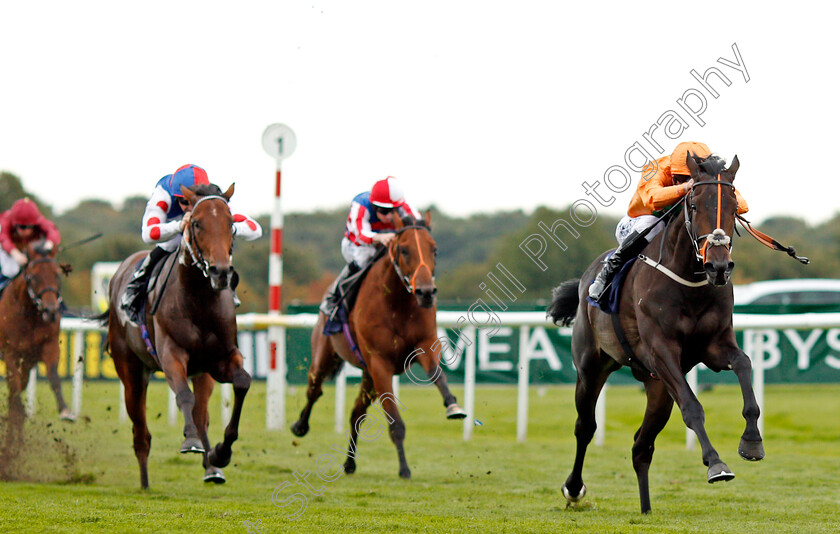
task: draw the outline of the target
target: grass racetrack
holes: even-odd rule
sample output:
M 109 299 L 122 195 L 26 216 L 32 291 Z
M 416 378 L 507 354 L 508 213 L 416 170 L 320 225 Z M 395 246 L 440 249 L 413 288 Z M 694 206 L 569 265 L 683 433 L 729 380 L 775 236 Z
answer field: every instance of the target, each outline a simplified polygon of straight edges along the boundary
M 114 382 L 86 382 L 82 417 L 75 423 L 59 423 L 47 383 L 38 384 L 38 413 L 28 423 L 24 460 L 12 480 L 0 481 L 0 532 L 434 532 L 664 532 L 811 533 L 840 531 L 840 385 L 774 386 L 766 388 L 765 460 L 754 463 L 741 460 L 736 450 L 743 427 L 741 395 L 736 386 L 719 386 L 700 394 L 712 443 L 737 476 L 732 482 L 708 485 L 699 450 L 685 451 L 685 427 L 677 410 L 658 440 L 651 471 L 652 514 L 641 516 L 636 481 L 630 459 L 631 442 L 644 410 L 644 395 L 638 387 L 611 387 L 607 395 L 606 445 L 590 446 L 583 474 L 589 494 L 577 508 L 567 508 L 559 488 L 571 469 L 574 453 L 573 387 L 531 388 L 528 443 L 516 443 L 515 387 L 478 387 L 475 416 L 482 422 L 469 443 L 462 440 L 462 422 L 446 421 L 440 396 L 434 387 L 401 387 L 407 433 L 405 449 L 413 477 L 409 482 L 398 478 L 396 452 L 385 431 L 371 442 L 359 441 L 357 472 L 325 483 L 315 474 L 317 460 L 329 453 L 345 460 L 330 447 L 346 448 L 346 437 L 333 431 L 334 390 L 329 387 L 313 411 L 310 434 L 298 439 L 288 431 L 265 431 L 265 383 L 255 382 L 246 401 L 239 437 L 224 485 L 204 484 L 200 456 L 178 454 L 182 433 L 181 417 L 174 428 L 167 423 L 167 386 L 159 381 L 150 385 L 148 407 L 152 445 L 149 463 L 150 491 L 140 491 L 138 469 L 132 447 L 131 424 L 118 422 L 118 385 Z M 304 389 L 298 386 L 287 398 L 287 423 L 295 421 L 304 401 Z M 300 491 L 307 496 L 306 508 L 296 520 L 287 520 L 303 503 L 295 497 L 285 509 L 274 505 L 272 495 L 277 487 L 277 503 Z M 218 387 L 211 402 L 211 443 L 220 442 Z M 295 474 L 307 473 L 317 497 L 296 483 Z M 347 406 L 350 410 L 357 386 L 350 387 Z M 65 397 L 70 398 L 70 382 L 64 384 Z M 379 410 L 370 411 L 383 423 Z M 462 400 L 462 389 L 452 391 Z

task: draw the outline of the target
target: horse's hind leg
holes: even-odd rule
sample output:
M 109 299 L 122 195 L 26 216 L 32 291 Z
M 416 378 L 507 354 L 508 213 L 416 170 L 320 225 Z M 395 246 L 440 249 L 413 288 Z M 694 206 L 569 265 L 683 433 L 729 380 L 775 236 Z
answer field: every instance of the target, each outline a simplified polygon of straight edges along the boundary
M 151 444 L 151 435 L 148 429 L 146 419 L 146 394 L 151 372 L 143 365 L 141 361 L 128 352 L 123 341 L 111 342 L 111 352 L 117 373 L 125 388 L 125 400 L 126 410 L 133 424 L 133 447 L 139 464 L 141 488 L 147 490 L 149 486 L 148 471 L 148 460 Z
M 654 443 L 657 436 L 665 426 L 670 417 L 673 405 L 673 400 L 669 395 L 663 383 L 658 380 L 648 380 L 645 384 L 647 399 L 647 406 L 643 421 L 635 436 L 632 451 L 633 466 L 637 476 L 642 513 L 649 513 L 651 509 L 650 503 L 648 474 L 654 451 Z
M 589 343 L 582 351 L 581 357 L 575 358 L 577 366 L 577 377 L 575 393 L 575 403 L 578 416 L 575 424 L 576 450 L 575 460 L 572 471 L 562 486 L 563 495 L 570 504 L 578 502 L 585 496 L 586 488 L 582 479 L 582 470 L 587 448 L 593 437 L 596 429 L 595 407 L 600 393 L 610 373 L 619 367 L 618 363 L 608 356 L 602 353 Z
M 410 478 L 411 473 L 407 463 L 403 446 L 406 433 L 406 428 L 399 411 L 397 404 L 399 400 L 394 396 L 392 388 L 393 366 L 377 358 L 371 364 L 369 368 L 373 381 L 373 385 L 377 394 L 384 414 L 388 420 L 390 437 L 397 450 L 400 468 L 399 476 L 406 479 Z
M 210 453 L 208 459 L 211 465 L 220 468 L 227 466 L 232 458 L 232 445 L 238 438 L 238 429 L 245 398 L 249 390 L 251 381 L 250 375 L 243 369 L 243 357 L 237 348 L 229 361 L 226 364 L 219 375 L 213 375 L 219 382 L 232 383 L 234 392 L 234 403 L 231 413 L 231 419 L 225 429 L 223 441 L 215 446 Z
M 430 381 L 434 382 L 442 396 L 446 413 L 447 419 L 463 419 L 468 415 L 457 403 L 457 399 L 449 390 L 446 376 L 440 364 L 440 354 L 442 347 L 440 340 L 436 339 L 431 343 L 421 343 L 418 348 L 420 351 L 418 357 L 419 362 L 423 367 L 429 378 L 429 381 L 419 381 L 415 382 L 415 378 L 409 367 L 412 363 L 412 359 L 408 359 L 405 371 L 413 382 L 424 385 Z
M 736 348 L 731 362 L 731 366 L 739 381 L 743 399 L 743 409 L 742 414 L 746 421 L 746 426 L 738 448 L 739 455 L 744 459 L 753 461 L 762 460 L 765 455 L 762 439 L 758 426 L 758 420 L 760 412 L 752 387 L 751 364 L 749 357 L 742 351 Z
M 196 401 L 193 410 L 193 418 L 198 431 L 199 437 L 204 447 L 203 461 L 202 464 L 205 469 L 204 482 L 224 483 L 225 479 L 221 469 L 213 466 L 209 463 L 208 457 L 210 449 L 210 444 L 208 435 L 209 421 L 209 410 L 208 405 L 215 383 L 212 377 L 208 373 L 203 373 L 193 378 L 193 389 Z
M 61 388 L 61 382 L 57 371 L 59 356 L 59 349 L 58 342 L 56 339 L 55 343 L 50 343 L 44 347 L 43 358 L 47 368 L 47 377 L 57 402 L 60 419 L 72 422 L 76 419 L 75 415 L 70 411 L 64 399 Z
M 299 419 L 291 425 L 291 430 L 294 435 L 301 437 L 307 434 L 309 430 L 309 420 L 313 406 L 322 394 L 322 385 L 325 378 L 335 372 L 342 365 L 343 361 L 335 353 L 329 338 L 323 334 L 323 320 L 318 320 L 312 338 L 312 359 L 310 369 L 308 373 L 307 402 L 300 414 Z
M 373 383 L 370 373 L 365 371 L 362 377 L 359 394 L 355 402 L 350 418 L 350 438 L 348 448 L 348 455 L 344 465 L 344 471 L 348 474 L 353 474 L 356 469 L 355 459 L 357 454 L 357 440 L 361 424 L 366 417 L 366 412 L 372 401 L 375 394 Z

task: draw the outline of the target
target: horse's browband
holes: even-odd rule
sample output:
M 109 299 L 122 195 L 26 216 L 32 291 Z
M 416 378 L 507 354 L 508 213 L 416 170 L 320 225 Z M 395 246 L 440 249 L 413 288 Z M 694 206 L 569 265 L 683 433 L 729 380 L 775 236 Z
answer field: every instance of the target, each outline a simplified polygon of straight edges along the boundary
M 725 181 L 719 180 L 711 180 L 707 181 L 696 182 L 692 185 L 692 189 L 697 186 L 700 185 L 726 185 L 734 188 L 734 184 Z
M 206 200 L 213 199 L 219 199 L 223 201 L 226 205 L 228 204 L 228 200 L 222 196 L 218 195 L 209 195 L 207 196 L 202 197 L 193 205 L 193 209 L 194 209 L 202 202 Z
M 396 236 L 410 229 L 423 229 L 427 231 L 429 231 L 428 227 L 424 225 L 408 225 L 410 226 L 405 226 L 395 232 Z

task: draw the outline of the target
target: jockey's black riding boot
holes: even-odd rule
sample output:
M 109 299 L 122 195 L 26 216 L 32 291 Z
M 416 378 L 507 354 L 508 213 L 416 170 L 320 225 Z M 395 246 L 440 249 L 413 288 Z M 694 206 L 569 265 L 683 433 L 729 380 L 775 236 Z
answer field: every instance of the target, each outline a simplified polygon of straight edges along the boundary
M 349 262 L 342 270 L 329 289 L 326 297 L 319 308 L 327 317 L 330 320 L 334 319 L 341 297 L 341 287 L 343 282 L 360 270 L 359 266 L 354 262 Z
M 603 267 L 589 288 L 589 297 L 596 302 L 600 302 L 604 295 L 614 275 L 628 260 L 642 252 L 648 242 L 635 231 L 627 237 L 622 245 L 618 248 L 606 259 Z
M 161 258 L 165 257 L 169 253 L 160 247 L 155 247 L 146 257 L 140 267 L 134 274 L 132 278 L 127 285 L 121 298 L 120 305 L 121 309 L 125 312 L 130 321 L 135 324 L 141 324 L 140 314 L 145 298 L 145 294 L 148 282 L 152 269 Z

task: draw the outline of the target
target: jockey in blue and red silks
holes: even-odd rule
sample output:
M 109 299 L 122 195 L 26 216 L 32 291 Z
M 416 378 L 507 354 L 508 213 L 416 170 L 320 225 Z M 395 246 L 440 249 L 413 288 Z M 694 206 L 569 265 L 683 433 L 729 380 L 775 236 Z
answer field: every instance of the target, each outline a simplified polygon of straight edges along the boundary
M 153 267 L 164 257 L 179 247 L 183 231 L 190 221 L 190 207 L 181 190 L 181 186 L 188 187 L 210 183 L 205 170 L 197 166 L 188 164 L 181 167 L 172 174 L 165 176 L 158 181 L 148 202 L 142 220 L 141 235 L 144 242 L 157 245 L 145 259 L 128 284 L 121 298 L 121 309 L 125 311 L 130 321 L 140 325 L 140 314 L 145 298 L 146 287 Z M 234 235 L 249 241 L 259 238 L 262 234 L 262 228 L 256 221 L 230 206 L 234 221 L 233 227 Z M 235 272 L 230 287 L 235 290 L 238 278 Z
M 23 251 L 29 243 L 42 239 L 47 240 L 46 247 L 51 249 L 60 243 L 61 237 L 59 232 L 53 222 L 43 217 L 35 203 L 28 198 L 24 198 L 16 201 L 10 209 L 0 214 L 0 289 L 6 285 L 10 279 L 14 278 L 28 261 Z
M 331 286 L 320 308 L 329 319 L 333 319 L 338 306 L 340 295 L 339 288 L 344 281 L 367 266 L 376 254 L 379 247 L 387 246 L 395 237 L 394 217 L 411 216 L 420 221 L 421 215 L 406 203 L 402 187 L 395 177 L 389 176 L 387 178 L 377 181 L 369 192 L 360 193 L 353 199 L 347 219 L 344 237 L 341 242 L 341 253 L 347 263 L 336 280 Z

